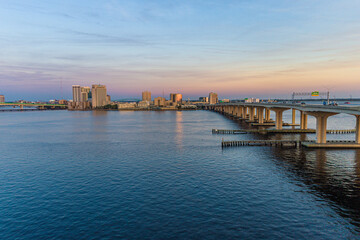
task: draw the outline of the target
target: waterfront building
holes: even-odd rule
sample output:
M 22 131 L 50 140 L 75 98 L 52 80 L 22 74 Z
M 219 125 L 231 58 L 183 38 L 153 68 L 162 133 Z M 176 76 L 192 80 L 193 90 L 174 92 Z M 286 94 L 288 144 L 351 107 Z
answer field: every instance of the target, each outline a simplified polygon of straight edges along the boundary
M 139 103 L 138 101 L 137 107 L 140 108 L 148 108 L 150 105 L 150 101 L 140 101 Z
M 110 95 L 107 95 L 106 98 L 106 104 L 110 104 L 111 103 L 111 99 Z
M 68 103 L 68 101 L 63 99 L 62 99 L 58 101 L 60 103 L 58 104 L 63 104 L 67 105 Z
M 218 95 L 215 93 L 211 92 L 209 95 L 209 102 L 210 104 L 214 104 L 218 103 Z
M 90 87 L 81 87 L 81 101 L 84 102 L 88 101 L 90 92 Z
M 229 103 L 230 101 L 230 99 L 222 99 L 221 103 L 222 102 L 225 103 Z
M 73 98 L 73 102 L 81 102 L 81 86 L 79 85 L 73 85 L 72 88 Z
M 5 103 L 5 96 L 4 95 L 0 95 L 0 103 Z
M 170 101 L 174 103 L 181 103 L 182 101 L 182 94 L 176 93 L 171 93 L 170 96 Z
M 165 102 L 166 102 L 165 98 L 161 97 L 158 97 L 154 99 L 154 105 L 157 106 L 165 106 Z
M 92 85 L 92 106 L 93 108 L 100 107 L 101 107 L 107 104 L 107 92 L 106 87 L 107 86 L 98 84 L 99 85 Z
M 125 102 L 121 103 L 118 103 L 118 109 L 132 109 L 136 108 L 136 103 L 134 102 L 129 102 L 131 103 Z
M 260 101 L 260 99 L 258 98 L 249 98 L 245 99 L 245 102 L 248 103 L 259 103 Z
M 147 91 L 143 91 L 145 92 L 142 92 L 142 101 L 149 101 L 150 103 L 151 99 L 151 92 Z
M 199 100 L 201 102 L 207 102 L 205 103 L 209 102 L 209 98 L 207 97 L 200 97 Z

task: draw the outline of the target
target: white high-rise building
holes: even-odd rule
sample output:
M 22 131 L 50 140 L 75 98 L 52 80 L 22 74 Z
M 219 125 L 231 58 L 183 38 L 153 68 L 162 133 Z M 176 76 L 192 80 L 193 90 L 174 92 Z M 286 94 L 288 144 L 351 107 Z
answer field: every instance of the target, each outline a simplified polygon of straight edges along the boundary
M 79 85 L 74 85 L 72 86 L 73 96 L 73 102 L 81 102 L 81 86 Z

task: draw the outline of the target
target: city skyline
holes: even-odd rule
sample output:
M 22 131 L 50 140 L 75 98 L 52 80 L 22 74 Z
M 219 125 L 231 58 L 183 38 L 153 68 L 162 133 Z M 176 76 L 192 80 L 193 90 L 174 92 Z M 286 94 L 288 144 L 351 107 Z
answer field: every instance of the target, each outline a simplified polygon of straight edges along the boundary
M 39 100 L 58 98 L 71 99 L 71 85 L 76 84 L 89 86 L 100 83 L 106 85 L 113 99 L 140 98 L 143 90 L 147 89 L 155 96 L 177 92 L 182 93 L 184 99 L 205 96 L 212 91 L 219 93 L 219 98 L 272 97 L 291 97 L 292 91 L 331 91 L 331 97 L 359 97 L 360 41 L 358 9 L 360 5 L 359 1 L 279 1 L 272 3 L 265 1 L 208 1 L 204 2 L 196 1 L 153 2 L 139 1 L 85 1 L 55 3 L 42 1 L 22 2 L 24 1 L 4 1 L 0 2 L 0 48 L 3 53 L 0 57 L 0 93 L 10 100 L 22 99 Z

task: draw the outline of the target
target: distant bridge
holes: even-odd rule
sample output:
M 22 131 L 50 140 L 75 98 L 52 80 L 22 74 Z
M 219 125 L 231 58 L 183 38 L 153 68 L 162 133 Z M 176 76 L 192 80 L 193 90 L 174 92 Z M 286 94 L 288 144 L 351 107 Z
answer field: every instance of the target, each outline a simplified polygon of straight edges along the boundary
M 320 148 L 321 145 L 326 145 L 327 121 L 328 117 L 342 113 L 352 115 L 356 117 L 355 138 L 355 143 L 356 147 L 360 147 L 360 107 L 331 106 L 327 105 L 309 105 L 295 104 L 273 103 L 218 103 L 220 104 L 208 105 L 204 105 L 205 109 L 211 110 L 229 115 L 241 119 L 246 119 L 250 122 L 258 122 L 260 125 L 270 121 L 270 111 L 275 112 L 276 116 L 275 125 L 277 130 L 281 130 L 283 125 L 283 112 L 292 109 L 292 123 L 295 124 L 295 112 L 296 110 L 300 111 L 300 129 L 307 129 L 307 121 L 308 115 L 316 117 L 316 142 Z

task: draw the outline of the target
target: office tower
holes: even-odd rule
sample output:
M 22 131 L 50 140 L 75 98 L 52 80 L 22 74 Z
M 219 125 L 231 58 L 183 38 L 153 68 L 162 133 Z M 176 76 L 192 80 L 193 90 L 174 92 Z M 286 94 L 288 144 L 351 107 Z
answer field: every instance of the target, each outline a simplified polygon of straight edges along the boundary
M 182 102 L 182 94 L 177 93 L 176 95 L 175 93 L 175 101 L 173 102 L 180 103 Z
M 151 99 L 151 92 L 147 91 L 143 91 L 145 92 L 142 92 L 142 101 L 149 101 L 150 103 Z
M 111 99 L 110 95 L 107 95 L 106 98 L 106 104 L 110 104 L 111 103 Z
M 73 102 L 81 102 L 81 89 L 80 85 L 74 85 L 72 86 L 73 96 Z
M 100 85 L 92 85 L 92 106 L 93 108 L 100 107 L 106 105 L 106 101 L 107 95 L 106 86 L 102 85 L 98 84 Z
M 214 104 L 218 103 L 218 95 L 215 93 L 211 92 L 209 95 L 209 102 L 210 104 Z
M 81 87 L 81 101 L 84 102 L 88 101 L 89 97 L 90 89 L 90 87 Z
M 182 101 L 182 94 L 176 93 L 171 93 L 170 96 L 170 101 L 174 103 L 181 103 Z
M 5 103 L 5 96 L 4 95 L 0 95 L 0 103 Z

